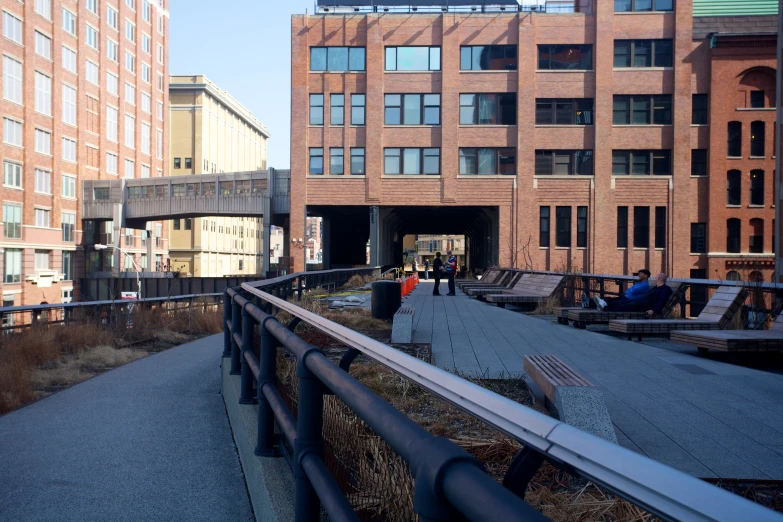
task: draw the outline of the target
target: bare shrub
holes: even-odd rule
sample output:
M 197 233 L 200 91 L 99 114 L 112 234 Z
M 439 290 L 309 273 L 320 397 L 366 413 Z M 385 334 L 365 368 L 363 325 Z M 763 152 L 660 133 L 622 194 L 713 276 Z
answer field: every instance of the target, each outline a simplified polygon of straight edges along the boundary
M 561 306 L 561 302 L 559 297 L 551 296 L 546 299 L 538 303 L 534 311 L 534 314 L 539 315 L 554 315 L 554 308 Z

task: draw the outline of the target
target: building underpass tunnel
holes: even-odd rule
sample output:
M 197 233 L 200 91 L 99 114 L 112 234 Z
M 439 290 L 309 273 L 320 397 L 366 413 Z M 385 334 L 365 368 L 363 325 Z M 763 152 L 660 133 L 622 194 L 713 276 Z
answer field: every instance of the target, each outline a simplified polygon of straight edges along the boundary
M 405 236 L 430 235 L 464 236 L 464 257 L 462 263 L 470 271 L 483 270 L 499 262 L 499 209 L 495 207 L 438 206 L 309 206 L 307 217 L 323 217 L 323 269 L 340 268 L 365 265 L 388 267 L 402 266 L 407 252 L 404 243 Z

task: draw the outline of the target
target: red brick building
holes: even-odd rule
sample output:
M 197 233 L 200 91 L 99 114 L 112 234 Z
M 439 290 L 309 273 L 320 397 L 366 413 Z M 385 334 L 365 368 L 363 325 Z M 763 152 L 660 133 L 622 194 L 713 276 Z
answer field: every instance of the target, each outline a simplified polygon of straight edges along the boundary
M 773 267 L 773 189 L 774 153 L 775 17 L 694 19 L 691 0 L 644 2 L 579 1 L 569 10 L 510 6 L 461 10 L 449 6 L 434 12 L 340 8 L 292 19 L 291 238 L 304 236 L 305 216 L 324 216 L 324 266 L 363 265 L 365 243 L 370 242 L 371 262 L 384 265 L 398 262 L 403 234 L 466 234 L 468 267 L 479 269 L 494 264 L 557 270 L 566 268 L 605 273 L 627 273 L 643 267 L 681 277 L 763 277 L 769 281 Z M 294 257 L 295 270 L 304 269 L 304 258 Z

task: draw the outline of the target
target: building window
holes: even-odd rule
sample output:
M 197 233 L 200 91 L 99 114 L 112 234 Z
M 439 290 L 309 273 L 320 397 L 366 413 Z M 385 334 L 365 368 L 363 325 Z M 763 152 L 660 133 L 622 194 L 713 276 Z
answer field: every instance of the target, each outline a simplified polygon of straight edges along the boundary
M 72 176 L 62 175 L 62 197 L 70 199 L 76 199 L 76 178 Z
M 135 148 L 135 118 L 127 114 L 125 116 L 125 137 L 124 142 L 126 147 L 128 147 L 132 149 Z
M 148 54 L 151 54 L 151 38 L 147 35 L 143 33 L 142 34 L 142 50 Z
M 35 12 L 39 14 L 48 20 L 52 20 L 51 13 L 51 0 L 35 0 L 34 4 L 34 8 Z
M 750 108 L 764 108 L 766 104 L 766 100 L 765 91 L 761 90 L 751 90 L 750 93 Z
M 8 144 L 22 147 L 23 139 L 22 135 L 23 133 L 22 123 L 8 118 L 3 118 L 3 141 Z M 36 144 L 38 141 L 38 131 L 36 128 Z M 36 152 L 38 149 L 36 146 Z
M 50 216 L 51 212 L 47 209 L 40 209 L 36 208 L 34 211 L 35 222 L 35 226 L 41 228 L 50 228 Z
M 76 37 L 77 27 L 76 16 L 72 13 L 66 9 L 62 9 L 62 26 L 64 31 Z
M 22 63 L 8 56 L 3 56 L 3 95 L 4 99 L 8 100 L 21 105 L 23 100 L 23 90 L 22 86 L 23 78 L 23 68 Z
M 132 104 L 130 105 L 135 105 L 135 96 L 136 90 L 134 85 L 130 83 L 126 83 L 125 88 L 125 102 Z
M 691 176 L 708 176 L 707 149 L 692 149 L 691 166 Z
M 151 130 L 149 124 L 142 122 L 141 127 L 141 152 L 150 156 L 151 152 Z M 186 164 L 185 168 L 189 168 Z
M 35 192 L 43 194 L 51 194 L 51 173 L 48 171 L 40 169 L 35 169 L 34 173 L 35 175 Z
M 309 175 L 323 175 L 324 172 L 323 167 L 323 148 L 309 148 Z
M 440 47 L 404 46 L 406 47 L 385 47 L 385 71 L 439 71 L 441 67 L 441 51 Z
M 23 170 L 22 165 L 8 161 L 3 161 L 3 186 L 22 189 L 22 172 Z
M 77 53 L 71 49 L 67 47 L 63 46 L 62 51 L 62 65 L 65 70 L 75 74 L 77 73 Z
M 517 70 L 517 45 L 486 45 L 484 46 L 462 46 L 460 50 L 460 69 L 465 71 L 472 70 Z
M 338 126 L 344 125 L 345 102 L 345 98 L 344 94 L 330 94 L 330 124 Z
M 40 113 L 51 116 L 52 106 L 51 99 L 52 93 L 51 78 L 37 71 L 35 73 L 35 110 Z
M 617 208 L 617 248 L 627 248 L 628 242 L 628 206 L 621 206 Z
M 109 141 L 116 142 L 118 141 L 118 110 L 110 106 L 107 106 L 106 116 L 107 130 L 107 138 Z
M 728 123 L 728 157 L 742 157 L 742 126 L 741 122 L 733 121 Z
M 118 160 L 117 155 L 107 152 L 106 155 L 106 170 L 108 174 L 117 175 L 118 171 Z
M 34 41 L 35 53 L 47 59 L 51 60 L 51 39 L 38 31 L 35 31 L 34 37 Z
M 22 265 L 22 250 L 5 248 L 4 251 L 4 283 L 21 283 Z
M 62 251 L 62 279 L 66 281 L 72 281 L 74 274 L 74 252 L 70 251 Z
M 8 12 L 3 11 L 2 16 L 3 36 L 20 45 L 22 45 L 23 40 L 22 27 L 22 22 L 20 19 Z
M 648 207 L 634 207 L 634 248 L 649 248 L 650 208 Z
M 90 25 L 86 25 L 86 39 L 88 45 L 96 50 L 99 50 L 99 45 L 98 41 L 99 37 L 98 31 Z
M 340 148 L 330 148 L 329 152 L 330 156 L 330 164 L 329 175 L 344 175 L 344 149 Z
M 429 175 L 440 175 L 440 149 L 436 148 L 386 148 L 384 151 L 384 173 L 388 175 L 418 175 L 422 174 Z
M 106 11 L 107 19 L 107 25 L 115 29 L 118 29 L 118 15 L 117 11 L 110 6 L 107 6 L 107 13 Z
M 691 240 L 690 253 L 707 253 L 706 240 L 706 223 L 691 223 Z
M 310 47 L 310 71 L 317 71 L 344 72 L 355 71 L 365 71 L 365 47 Z
M 535 161 L 535 175 L 593 175 L 593 150 L 536 150 Z
M 749 253 L 764 253 L 764 220 L 759 218 L 754 218 L 749 221 L 751 234 L 749 238 Z
M 361 126 L 365 125 L 365 116 L 366 94 L 351 94 L 351 125 L 357 126 Z
M 4 239 L 21 239 L 22 235 L 22 207 L 19 205 L 4 203 L 3 208 Z
M 118 76 L 115 75 L 107 71 L 107 91 L 111 94 L 118 96 Z
M 131 22 L 127 20 L 126 21 L 126 38 L 132 42 L 135 42 L 135 25 Z
M 181 167 L 181 158 L 177 157 L 175 157 L 173 161 L 174 167 L 174 169 L 180 169 Z
M 516 125 L 516 94 L 460 94 L 460 125 Z
M 125 65 L 126 70 L 132 73 L 135 73 L 135 56 L 131 54 L 128 52 L 126 52 L 126 56 Z
M 577 209 L 577 247 L 582 248 L 587 248 L 587 228 L 588 206 L 578 206 Z
M 459 173 L 462 175 L 472 175 L 476 174 L 481 175 L 516 175 L 516 149 L 512 148 L 459 148 Z
M 615 175 L 671 175 L 671 150 L 636 150 L 630 151 L 614 150 L 612 153 L 612 174 Z
M 92 13 L 97 15 L 98 13 L 98 0 L 86 0 L 86 8 Z
M 752 170 L 750 174 L 750 205 L 764 206 L 764 170 Z
M 133 179 L 135 176 L 135 164 L 134 160 L 128 159 L 126 157 L 125 162 L 125 168 L 124 177 L 126 178 Z
M 542 98 L 536 100 L 536 125 L 593 125 L 593 99 L 560 99 Z
M 705 125 L 709 123 L 708 116 L 708 94 L 692 94 L 692 124 Z
M 588 44 L 576 45 L 538 45 L 538 70 L 592 70 L 592 45 Z
M 62 160 L 70 162 L 76 162 L 76 154 L 77 144 L 75 140 L 69 138 L 63 137 L 62 140 Z
M 656 40 L 615 40 L 614 44 L 614 67 L 618 68 L 635 67 L 671 67 L 673 62 L 672 43 L 672 39 L 660 39 Z
M 639 95 L 627 96 L 615 95 L 613 102 L 613 125 L 672 125 L 672 95 Z
M 151 68 L 148 64 L 144 63 L 142 63 L 142 80 L 148 84 L 152 83 L 151 82 Z
M 351 148 L 351 175 L 365 175 L 365 148 Z
M 550 206 L 540 206 L 539 241 L 539 247 L 550 247 Z
M 673 0 L 614 0 L 615 12 L 638 12 L 661 11 L 673 11 Z
M 324 94 L 310 94 L 310 125 L 324 125 Z
M 63 242 L 71 242 L 75 241 L 75 229 L 76 215 L 72 213 L 68 213 L 62 212 L 62 220 Z
M 753 121 L 751 125 L 750 152 L 750 157 L 765 157 L 765 123 L 762 121 Z
M 182 221 L 184 221 L 184 230 L 189 231 L 187 230 L 192 230 L 192 219 L 190 218 L 186 218 Z
M 85 67 L 85 73 L 87 81 L 95 85 L 99 85 L 99 68 L 97 64 L 87 59 Z
M 736 206 L 741 205 L 741 172 L 738 170 L 730 170 L 727 174 L 727 205 Z
M 663 206 L 655 207 L 655 248 L 661 249 L 666 248 L 667 213 L 667 208 Z
M 72 125 L 76 125 L 77 121 L 76 102 L 77 90 L 67 85 L 62 85 L 62 97 L 63 101 L 62 110 L 62 116 L 63 122 Z
M 727 219 L 727 253 L 739 253 L 741 250 L 741 223 L 740 219 L 734 218 Z
M 181 228 L 181 220 L 179 219 L 173 219 L 172 222 L 173 230 L 180 230 Z
M 141 105 L 142 109 L 145 113 L 150 114 L 151 112 L 151 98 L 149 94 L 141 92 Z
M 192 158 L 185 158 L 185 169 L 192 169 Z
M 558 206 L 556 209 L 556 247 L 571 247 L 571 207 L 562 207 Z
M 51 135 L 49 132 L 39 129 L 35 129 L 35 151 L 42 154 L 51 155 Z M 21 130 L 21 124 L 20 127 Z
M 385 102 L 385 116 L 384 123 L 387 125 L 440 125 L 440 94 L 386 94 L 384 98 Z

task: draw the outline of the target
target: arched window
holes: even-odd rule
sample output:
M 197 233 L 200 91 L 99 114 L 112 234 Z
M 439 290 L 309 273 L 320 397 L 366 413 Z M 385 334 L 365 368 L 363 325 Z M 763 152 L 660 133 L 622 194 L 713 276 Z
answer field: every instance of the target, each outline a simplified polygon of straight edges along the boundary
M 750 219 L 750 230 L 749 253 L 764 253 L 764 220 L 759 218 Z
M 741 205 L 741 172 L 738 170 L 730 170 L 727 174 L 727 205 Z
M 739 94 L 737 108 L 756 109 L 760 109 L 774 106 L 774 101 L 776 78 L 776 71 L 768 67 L 753 67 L 738 75 L 740 79 L 737 89 Z
M 728 144 L 727 157 L 742 157 L 742 126 L 741 122 L 733 121 L 728 123 Z
M 754 121 L 751 125 L 750 155 L 754 157 L 765 157 L 765 123 L 762 121 Z
M 750 205 L 764 205 L 764 170 L 752 170 L 750 176 Z
M 764 278 L 762 273 L 758 271 L 754 271 L 749 274 L 748 280 L 749 282 L 758 283 L 762 283 L 764 282 Z
M 741 280 L 740 276 L 738 272 L 731 270 L 733 271 L 729 271 L 726 275 L 726 280 L 729 281 L 739 281 Z
M 727 253 L 739 253 L 741 248 L 741 221 L 736 218 L 727 219 Z

